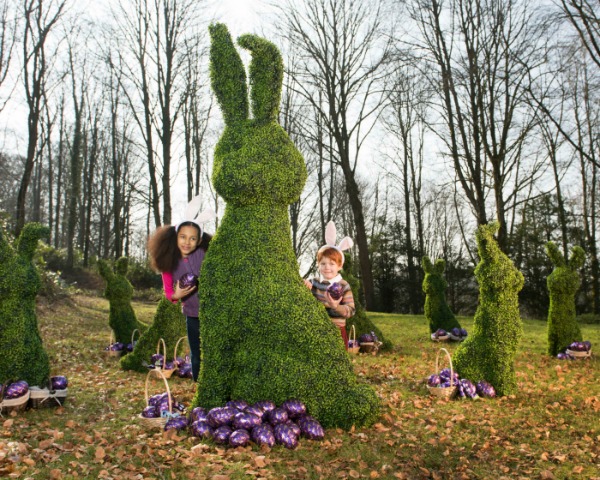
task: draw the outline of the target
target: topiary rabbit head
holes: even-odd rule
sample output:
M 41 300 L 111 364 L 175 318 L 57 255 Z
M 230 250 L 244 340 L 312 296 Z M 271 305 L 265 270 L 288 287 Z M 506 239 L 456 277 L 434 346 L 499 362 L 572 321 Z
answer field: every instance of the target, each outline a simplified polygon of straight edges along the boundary
M 244 35 L 238 38 L 238 44 L 251 52 L 252 58 L 249 69 L 253 119 L 249 118 L 247 87 L 244 67 L 225 24 L 213 24 L 209 28 L 211 38 L 210 59 L 211 83 L 225 120 L 225 129 L 216 147 L 212 180 L 216 190 L 227 202 L 236 205 L 267 204 L 288 205 L 297 200 L 303 188 L 307 174 L 303 157 L 277 121 L 283 77 L 283 62 L 278 49 L 270 42 L 254 35 Z
M 425 276 L 423 282 L 423 291 L 428 294 L 439 293 L 444 293 L 447 287 L 447 282 L 442 275 L 445 269 L 445 262 L 443 259 L 439 259 L 433 264 L 428 256 L 424 256 L 421 261 Z
M 127 274 L 128 268 L 128 257 L 121 257 L 116 261 L 115 266 L 115 272 L 119 275 L 124 276 Z
M 33 222 L 25 224 L 17 241 L 17 253 L 28 262 L 32 260 L 39 241 L 42 238 L 47 238 L 50 232 L 48 227 L 36 222 Z
M 574 246 L 571 251 L 571 256 L 568 262 L 554 242 L 546 242 L 546 251 L 548 255 L 555 267 L 553 271 L 547 278 L 547 284 L 550 291 L 556 293 L 574 294 L 579 289 L 581 282 L 578 271 L 583 265 L 585 261 L 585 252 L 580 246 Z
M 97 264 L 98 270 L 101 276 L 107 281 L 113 277 L 114 275 L 111 267 L 107 261 L 102 259 L 98 259 Z

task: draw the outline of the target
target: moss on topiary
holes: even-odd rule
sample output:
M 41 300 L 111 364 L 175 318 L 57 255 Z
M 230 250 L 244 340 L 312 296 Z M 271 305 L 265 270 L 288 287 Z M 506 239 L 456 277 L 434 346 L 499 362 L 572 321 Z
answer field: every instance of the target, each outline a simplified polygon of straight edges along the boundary
M 166 347 L 167 361 L 172 361 L 174 354 L 174 349 L 177 342 L 180 338 L 187 336 L 185 317 L 181 310 L 181 306 L 179 303 L 175 304 L 163 297 L 158 304 L 157 310 L 151 325 L 139 338 L 132 352 L 120 359 L 121 368 L 125 370 L 132 370 L 142 372 L 147 372 L 148 368 L 144 365 L 150 363 L 152 354 L 157 353 L 157 346 L 160 338 L 164 339 Z M 179 346 L 178 355 L 184 352 L 187 347 L 187 340 L 182 340 Z M 159 353 L 163 354 L 162 347 Z
M 291 242 L 288 206 L 299 197 L 307 176 L 303 158 L 276 119 L 280 96 L 283 65 L 278 49 L 266 40 L 250 35 L 241 36 L 238 43 L 252 52 L 250 71 L 251 94 L 254 118 L 249 120 L 246 115 L 245 76 L 242 63 L 225 26 L 218 24 L 210 26 L 211 42 L 210 62 L 212 84 L 226 121 L 225 130 L 216 147 L 212 180 L 217 191 L 227 202 L 225 213 L 208 251 L 200 275 L 200 317 L 202 344 L 202 360 L 198 388 L 192 405 L 210 408 L 222 405 L 230 399 L 243 399 L 249 402 L 269 399 L 279 404 L 289 398 L 297 398 L 305 402 L 310 412 L 326 427 L 335 425 L 347 428 L 370 423 L 377 417 L 379 402 L 371 386 L 358 384 L 338 330 L 329 318 L 323 306 L 316 302 L 301 280 Z
M 493 385 L 498 395 L 507 395 L 515 392 L 517 387 L 514 365 L 514 359 L 522 333 L 522 323 L 519 312 L 518 294 L 524 283 L 523 275 L 515 267 L 512 262 L 500 249 L 494 236 L 500 225 L 495 222 L 479 226 L 476 236 L 480 261 L 475 270 L 475 275 L 480 287 L 479 305 L 474 318 L 474 327 L 468 338 L 457 347 L 453 357 L 454 367 L 462 378 L 467 378 L 474 382 L 485 380 Z
M 104 260 L 98 260 L 98 269 L 106 284 L 104 295 L 109 301 L 109 325 L 113 331 L 114 335 L 116 341 L 126 344 L 131 341 L 132 334 L 135 329 L 142 331 L 145 327 L 139 322 L 133 309 L 131 303 L 133 292 L 133 287 L 126 277 L 128 266 L 128 258 L 122 257 L 116 261 L 114 272 L 109 263 Z
M 547 285 L 550 296 L 550 303 L 548 315 L 548 354 L 554 356 L 560 352 L 564 352 L 571 343 L 582 340 L 582 334 L 576 318 L 575 297 L 581 283 L 578 271 L 583 265 L 585 261 L 585 251 L 580 247 L 576 246 L 572 248 L 568 263 L 554 242 L 547 242 L 546 247 L 547 253 L 555 267 L 553 271 L 547 278 Z
M 28 223 L 24 227 L 13 249 L 0 230 L 0 384 L 10 379 L 27 381 L 31 385 L 41 386 L 49 379 L 50 371 L 49 359 L 43 345 L 38 326 L 35 305 L 35 298 L 41 286 L 41 280 L 32 260 L 39 239 L 49 235 L 49 229 L 38 223 Z
M 428 256 L 424 256 L 421 261 L 423 269 L 425 273 L 422 288 L 426 296 L 424 310 L 425 316 L 429 323 L 430 332 L 433 333 L 439 329 L 443 329 L 448 332 L 454 328 L 461 328 L 460 324 L 446 302 L 446 295 L 447 283 L 443 276 L 445 268 L 445 260 L 439 259 L 433 264 Z
M 374 332 L 382 343 L 379 350 L 382 351 L 388 351 L 392 350 L 393 346 L 392 342 L 388 339 L 386 339 L 380 329 L 368 318 L 360 300 L 360 282 L 354 274 L 352 256 L 345 252 L 345 258 L 343 268 L 341 272 L 343 278 L 348 282 L 352 289 L 356 310 L 355 315 L 347 320 L 347 332 L 349 336 L 352 325 L 355 327 L 357 340 L 362 334 Z

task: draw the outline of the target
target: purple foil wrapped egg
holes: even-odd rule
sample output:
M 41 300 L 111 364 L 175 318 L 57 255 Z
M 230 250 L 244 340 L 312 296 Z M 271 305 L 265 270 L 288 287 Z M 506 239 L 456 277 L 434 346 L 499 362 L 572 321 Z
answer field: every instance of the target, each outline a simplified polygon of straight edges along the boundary
M 198 421 L 203 421 L 207 422 L 207 413 L 208 413 L 206 409 L 202 407 L 197 407 L 193 408 L 190 414 L 190 420 L 192 423 Z
M 265 413 L 275 409 L 277 405 L 273 402 L 269 400 L 262 400 L 264 401 L 259 401 L 254 404 L 253 406 L 254 406 L 261 409 Z
M 161 354 L 156 353 L 151 356 L 151 364 L 158 366 L 162 366 L 164 361 L 164 356 Z
M 476 383 L 476 391 L 479 396 L 487 398 L 492 398 L 496 396 L 496 393 L 494 387 L 489 383 L 483 380 Z
M 329 293 L 333 300 L 337 300 L 343 297 L 343 287 L 340 283 L 334 282 L 326 289 Z
M 445 330 L 440 328 L 441 329 L 437 329 L 435 333 L 434 331 L 434 337 L 438 338 L 442 337 L 446 337 L 448 335 L 446 331 Z
M 585 347 L 582 342 L 574 342 L 570 344 L 568 348 L 573 351 L 585 351 Z
M 455 327 L 451 329 L 450 333 L 454 336 L 459 337 L 461 336 L 461 332 L 460 328 L 456 327 Z
M 188 426 L 188 422 L 186 416 L 179 416 L 173 417 L 168 419 L 164 427 L 164 431 L 173 429 L 179 431 L 185 430 Z
M 155 406 L 157 406 L 162 400 L 167 398 L 167 393 L 164 393 L 160 394 L 156 394 L 149 397 L 148 401 L 148 405 Z
M 51 389 L 54 390 L 65 390 L 68 386 L 68 381 L 67 377 L 63 376 L 54 376 L 50 378 Z
M 298 437 L 290 427 L 286 424 L 280 423 L 275 426 L 273 430 L 276 443 L 282 445 L 286 448 L 291 449 L 295 449 L 298 445 Z
M 167 370 L 171 370 L 175 369 L 175 363 L 171 361 L 167 361 L 164 366 L 164 369 Z
M 162 413 L 163 412 L 170 412 L 169 403 L 168 398 L 165 398 L 158 404 L 156 408 Z
M 359 344 L 362 343 L 371 343 L 375 341 L 375 340 L 371 334 L 367 333 L 360 335 L 359 339 L 358 340 Z
M 280 424 L 286 423 L 289 418 L 288 411 L 283 408 L 276 408 L 268 413 L 268 419 L 269 423 L 274 426 Z
M 245 413 L 249 413 L 255 415 L 260 418 L 262 419 L 264 412 L 263 410 L 253 405 L 250 406 L 248 406 L 245 410 L 244 409 Z
M 314 440 L 322 440 L 325 434 L 323 428 L 319 422 L 315 420 L 308 420 L 304 422 L 300 427 L 303 435 L 308 438 Z
M 466 329 L 462 328 L 460 330 L 460 336 L 463 337 L 467 337 L 468 335 L 468 333 Z
M 225 406 L 228 407 L 233 408 L 240 411 L 244 411 L 249 405 L 246 401 L 242 400 L 231 400 L 227 402 L 226 402 Z
M 192 371 L 191 364 L 185 363 L 178 365 L 177 374 L 177 376 L 181 378 L 192 378 L 193 376 Z
M 198 420 L 191 424 L 191 431 L 192 435 L 201 438 L 206 438 L 208 439 L 213 437 L 213 430 L 207 422 L 202 420 Z
M 574 358 L 569 355 L 569 354 L 561 352 L 557 354 L 557 359 L 562 360 L 571 360 Z
M 462 379 L 459 381 L 459 396 L 469 398 L 474 398 L 477 396 L 476 387 L 470 380 L 466 379 Z M 463 394 L 460 394 L 461 389 Z
M 587 341 L 583 341 L 582 343 L 585 349 L 585 351 L 589 352 L 591 349 L 591 342 L 586 340 Z
M 141 414 L 143 418 L 155 418 L 160 417 L 160 413 L 156 407 L 154 406 L 148 406 L 143 409 L 143 410 Z
M 191 287 L 197 287 L 198 285 L 198 277 L 195 275 L 191 273 L 186 273 L 180 277 L 179 282 L 179 287 L 183 289 Z
M 231 434 L 229 438 L 229 444 L 233 447 L 242 447 L 247 445 L 250 441 L 250 436 L 249 432 L 245 429 L 235 429 Z
M 289 418 L 296 418 L 300 416 L 305 414 L 307 409 L 304 403 L 299 400 L 295 399 L 289 399 L 284 401 L 281 407 L 285 409 L 288 413 Z
M 261 417 L 259 417 L 253 414 L 245 412 L 240 412 L 234 416 L 232 424 L 233 428 L 237 429 L 241 429 L 250 430 L 256 426 L 261 425 L 262 421 Z
M 236 413 L 238 413 L 236 410 L 230 407 L 217 407 L 210 410 L 207 415 L 207 421 L 213 428 L 217 428 L 221 426 L 227 425 L 231 425 L 231 424 Z
M 451 372 L 449 368 L 446 368 L 441 371 L 439 375 L 442 381 L 450 381 L 450 378 Z M 457 372 L 453 372 L 453 383 L 458 383 L 459 377 L 458 373 Z
M 436 374 L 433 374 L 429 376 L 427 381 L 427 385 L 431 387 L 437 387 L 440 385 L 441 381 L 440 376 Z
M 29 386 L 27 382 L 23 380 L 21 380 L 12 383 L 5 388 L 4 394 L 4 398 L 8 400 L 9 399 L 14 399 L 19 398 L 27 394 L 29 390 Z
M 287 420 L 289 421 L 284 424 L 291 428 L 295 435 L 298 437 L 301 435 L 301 430 L 299 426 L 291 420 Z
M 121 342 L 116 342 L 112 344 L 111 344 L 109 348 L 109 350 L 114 351 L 123 351 L 125 347 L 125 345 Z
M 213 430 L 213 438 L 216 443 L 221 444 L 227 444 L 232 433 L 231 427 L 227 425 L 223 425 Z
M 258 445 L 266 445 L 272 448 L 275 444 L 275 439 L 273 429 L 269 424 L 263 424 L 253 428 L 251 432 L 251 437 L 254 442 Z

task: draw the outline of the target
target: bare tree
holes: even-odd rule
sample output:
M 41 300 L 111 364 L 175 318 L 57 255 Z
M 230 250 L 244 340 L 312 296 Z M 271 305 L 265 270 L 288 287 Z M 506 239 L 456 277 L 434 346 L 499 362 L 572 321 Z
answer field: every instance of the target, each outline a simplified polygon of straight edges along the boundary
M 566 18 L 576 31 L 580 39 L 582 44 L 589 54 L 589 58 L 600 67 L 600 3 L 596 0 L 560 0 L 556 3 L 561 7 Z
M 422 55 L 423 68 L 431 82 L 435 105 L 440 113 L 442 125 L 435 129 L 446 148 L 461 186 L 479 224 L 487 223 L 489 216 L 487 208 L 489 195 L 493 198 L 494 214 L 500 224 L 498 238 L 501 248 L 506 249 L 507 227 L 506 223 L 507 213 L 514 205 L 518 194 L 532 179 L 538 165 L 532 165 L 527 173 L 522 162 L 526 154 L 527 141 L 536 120 L 528 105 L 526 95 L 530 74 L 545 60 L 544 39 L 546 24 L 536 17 L 536 10 L 528 0 L 415 0 L 410 5 L 410 13 L 419 26 L 421 40 L 412 45 L 414 56 Z M 515 171 L 521 172 L 520 181 L 514 182 Z
M 9 1 L 5 1 L 0 7 L 0 89 L 5 86 L 9 72 L 15 44 L 17 36 L 16 37 L 17 16 L 12 14 Z M 0 99 L 0 113 L 1 113 L 11 95 L 9 94 Z
M 44 92 L 48 76 L 48 62 L 46 54 L 47 42 L 50 33 L 60 20 L 64 12 L 67 0 L 23 0 L 22 4 L 24 23 L 22 47 L 23 59 L 23 70 L 22 74 L 28 111 L 28 133 L 27 150 L 24 169 L 17 197 L 16 224 L 15 230 L 18 235 L 25 223 L 25 202 L 34 164 L 39 134 L 39 125 L 42 112 L 42 104 L 44 97 Z
M 302 6 L 288 2 L 283 12 L 287 23 L 286 36 L 298 56 L 295 69 L 289 73 L 295 78 L 298 91 L 317 111 L 323 126 L 334 140 L 335 161 L 343 173 L 345 188 L 352 211 L 355 227 L 355 239 L 359 250 L 360 272 L 367 308 L 374 306 L 374 290 L 364 213 L 357 177 L 356 169 L 363 143 L 375 124 L 384 101 L 382 82 L 387 74 L 385 67 L 389 58 L 390 46 L 383 31 L 384 16 L 381 2 L 363 2 L 356 0 L 307 0 Z

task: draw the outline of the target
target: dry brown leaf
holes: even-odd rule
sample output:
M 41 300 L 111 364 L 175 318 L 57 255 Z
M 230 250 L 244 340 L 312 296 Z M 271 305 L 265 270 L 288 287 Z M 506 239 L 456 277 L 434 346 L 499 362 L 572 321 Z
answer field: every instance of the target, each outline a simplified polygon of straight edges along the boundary
M 103 447 L 100 446 L 96 448 L 95 455 L 95 459 L 99 461 L 101 461 L 104 459 L 105 455 L 105 451 Z
M 52 469 L 50 472 L 50 478 L 53 479 L 58 479 L 56 480 L 63 478 L 62 471 L 59 469 Z
M 580 474 L 583 470 L 584 468 L 581 466 L 575 466 L 572 471 L 574 472 L 572 473 Z
M 3 423 L 3 427 L 8 429 L 12 427 L 14 423 L 14 420 L 12 419 L 8 419 Z
M 355 478 L 360 478 L 360 473 L 358 471 L 354 470 L 350 470 L 348 473 L 350 477 Z
M 227 475 L 215 475 L 210 478 L 213 480 L 230 480 L 230 477 Z
M 545 470 L 540 473 L 540 479 L 545 480 L 554 480 L 555 478 L 554 474 L 549 470 Z
M 267 464 L 267 462 L 265 460 L 266 457 L 264 456 L 258 456 L 254 458 L 254 462 L 257 468 L 264 468 Z
M 39 442 L 38 447 L 39 448 L 43 450 L 45 450 L 49 448 L 53 443 L 53 439 L 49 439 Z

